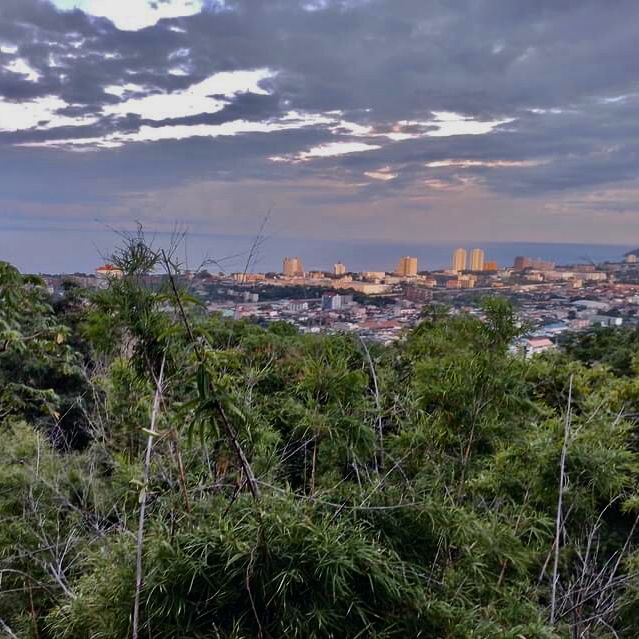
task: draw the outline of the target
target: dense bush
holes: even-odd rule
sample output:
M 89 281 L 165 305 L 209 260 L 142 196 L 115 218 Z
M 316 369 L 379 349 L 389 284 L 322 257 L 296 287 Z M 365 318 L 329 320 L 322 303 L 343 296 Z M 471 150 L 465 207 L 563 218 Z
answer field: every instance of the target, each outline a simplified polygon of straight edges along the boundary
M 430 309 L 418 326 L 394 346 L 364 345 L 351 336 L 303 335 L 280 323 L 268 328 L 206 316 L 172 277 L 161 290 L 146 289 L 140 276 L 159 265 L 176 274 L 170 260 L 143 245 L 119 254 L 125 277 L 93 296 L 69 287 L 66 298 L 52 304 L 40 282 L 23 277 L 7 264 L 0 267 L 2 445 L 0 449 L 0 631 L 11 637 L 87 639 L 150 636 L 158 638 L 330 637 L 553 638 L 636 637 L 638 633 L 637 424 L 639 385 L 626 365 L 609 368 L 590 338 L 572 341 L 565 352 L 523 360 L 507 352 L 519 329 L 510 305 L 497 299 L 487 302 L 484 320 Z M 608 336 L 620 351 L 614 362 L 634 362 L 634 340 Z

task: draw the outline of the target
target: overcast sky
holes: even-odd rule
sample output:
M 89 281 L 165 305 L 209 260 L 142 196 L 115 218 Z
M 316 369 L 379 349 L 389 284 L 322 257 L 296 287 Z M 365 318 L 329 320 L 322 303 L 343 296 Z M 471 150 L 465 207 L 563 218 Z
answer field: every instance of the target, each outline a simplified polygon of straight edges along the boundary
M 634 0 L 58 0 L 0 0 L 0 235 L 14 252 L 48 254 L 42 233 L 57 233 L 56 252 L 77 250 L 79 238 L 110 226 L 123 229 L 139 219 L 149 230 L 168 231 L 177 223 L 194 234 L 252 235 L 270 208 L 269 232 L 280 238 L 359 239 L 399 241 L 539 241 L 639 244 L 639 40 L 639 3 Z M 29 245 L 29 230 L 42 239 Z

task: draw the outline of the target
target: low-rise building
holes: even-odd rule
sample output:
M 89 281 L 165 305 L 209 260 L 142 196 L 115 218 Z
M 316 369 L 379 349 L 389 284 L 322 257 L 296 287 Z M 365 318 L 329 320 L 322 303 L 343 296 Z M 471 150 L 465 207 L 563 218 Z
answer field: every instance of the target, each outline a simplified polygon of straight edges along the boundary
M 95 273 L 97 278 L 103 279 L 118 278 L 122 278 L 124 274 L 121 269 L 111 264 L 105 264 L 95 269 Z
M 623 325 L 623 319 L 620 317 L 604 315 L 592 315 L 589 319 L 591 326 L 608 327 L 617 327 Z
M 555 345 L 549 338 L 541 337 L 533 337 L 525 340 L 523 345 L 525 356 L 530 356 L 548 351 L 554 349 Z

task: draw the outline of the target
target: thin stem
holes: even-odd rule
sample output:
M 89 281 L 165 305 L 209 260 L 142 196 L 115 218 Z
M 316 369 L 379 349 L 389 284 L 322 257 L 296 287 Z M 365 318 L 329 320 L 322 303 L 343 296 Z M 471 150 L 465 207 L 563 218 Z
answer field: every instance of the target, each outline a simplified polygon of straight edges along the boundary
M 213 391 L 213 406 L 219 417 L 228 440 L 238 459 L 241 467 L 247 479 L 249 488 L 255 500 L 259 500 L 260 496 L 260 490 L 251 466 L 245 454 L 236 432 L 228 417 L 220 400 L 215 395 Z M 197 360 L 203 367 L 205 364 L 205 360 L 194 334 L 187 316 L 178 291 L 173 274 L 171 264 L 164 251 L 162 250 L 163 260 L 180 317 L 185 327 L 188 336 L 193 346 Z M 214 385 L 209 381 L 210 386 Z
M 6 634 L 9 639 L 18 639 L 17 635 L 13 632 L 11 628 L 6 624 L 2 618 L 0 618 L 0 630 L 1 630 Z
M 570 376 L 567 407 L 564 423 L 564 438 L 561 455 L 560 464 L 560 473 L 559 490 L 557 510 L 555 526 L 555 543 L 552 584 L 550 622 L 553 626 L 556 619 L 557 589 L 559 577 L 558 570 L 559 566 L 560 540 L 562 529 L 564 524 L 563 511 L 563 500 L 566 481 L 566 474 L 565 467 L 570 435 L 573 376 Z
M 384 441 L 383 424 L 380 395 L 377 376 L 374 364 L 368 348 L 363 338 L 360 335 L 360 340 L 367 359 L 374 387 L 374 393 L 377 416 L 376 425 L 378 444 L 378 453 L 375 461 L 376 471 L 382 471 L 385 463 L 384 456 Z
M 143 583 L 143 551 L 144 531 L 147 496 L 150 473 L 150 467 L 156 423 L 159 412 L 163 390 L 164 369 L 166 358 L 166 353 L 162 360 L 159 376 L 156 382 L 156 387 L 150 423 L 150 428 L 148 436 L 144 463 L 143 484 L 140 495 L 140 505 L 136 549 L 136 576 L 133 618 L 132 639 L 138 639 L 140 596 Z

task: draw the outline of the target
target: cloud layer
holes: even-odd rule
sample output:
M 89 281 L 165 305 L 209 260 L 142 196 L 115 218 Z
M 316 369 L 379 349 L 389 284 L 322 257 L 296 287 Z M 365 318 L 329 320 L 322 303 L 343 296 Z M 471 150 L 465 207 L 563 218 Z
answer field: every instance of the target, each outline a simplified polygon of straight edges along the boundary
M 266 209 L 272 207 L 279 232 L 299 235 L 409 239 L 475 238 L 623 242 L 639 231 L 638 139 L 639 73 L 636 39 L 639 4 L 633 1 L 561 0 L 515 3 L 510 0 L 322 0 L 153 0 L 132 0 L 126 13 L 104 0 L 2 0 L 0 18 L 0 224 L 25 227 L 51 222 L 81 227 L 100 221 L 117 225 L 140 219 L 160 228 L 184 221 L 195 231 L 250 232 Z

